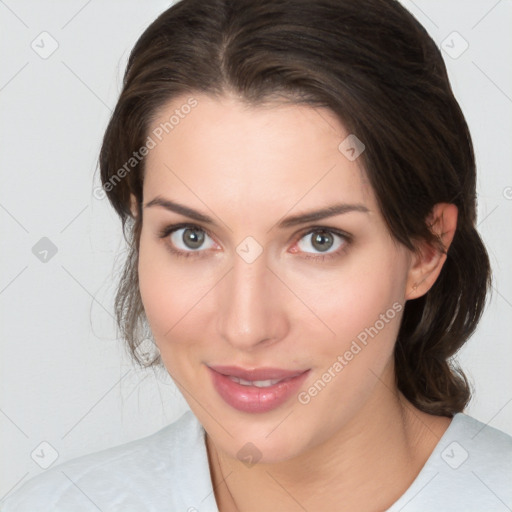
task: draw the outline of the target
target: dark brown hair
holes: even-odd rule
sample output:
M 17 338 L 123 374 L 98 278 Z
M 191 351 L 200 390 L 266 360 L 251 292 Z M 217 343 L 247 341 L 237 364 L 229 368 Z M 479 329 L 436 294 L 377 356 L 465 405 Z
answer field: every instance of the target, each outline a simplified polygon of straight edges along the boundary
M 231 92 L 252 106 L 276 99 L 332 109 L 349 132 L 355 134 L 367 147 L 360 157 L 390 231 L 396 241 L 415 251 L 418 240 L 440 243 L 428 226 L 427 218 L 436 202 L 454 203 L 458 209 L 458 225 L 443 268 L 435 284 L 424 296 L 406 303 L 395 350 L 397 388 L 418 408 L 432 414 L 450 416 L 463 410 L 470 397 L 468 381 L 451 359 L 473 332 L 482 313 L 490 280 L 490 268 L 487 253 L 475 228 L 476 210 L 476 169 L 472 143 L 467 124 L 452 91 L 440 51 L 419 22 L 396 0 L 182 0 L 161 14 L 140 37 L 132 51 L 126 69 L 122 91 L 104 136 L 99 160 L 102 183 L 110 201 L 121 218 L 129 252 L 116 296 L 116 313 L 121 332 L 134 356 L 136 346 L 148 331 L 138 286 L 137 265 L 142 212 L 143 158 L 119 179 L 119 171 L 147 139 L 150 123 L 159 110 L 176 96 L 204 93 L 216 97 Z M 137 197 L 139 214 L 133 218 L 130 209 L 130 193 Z

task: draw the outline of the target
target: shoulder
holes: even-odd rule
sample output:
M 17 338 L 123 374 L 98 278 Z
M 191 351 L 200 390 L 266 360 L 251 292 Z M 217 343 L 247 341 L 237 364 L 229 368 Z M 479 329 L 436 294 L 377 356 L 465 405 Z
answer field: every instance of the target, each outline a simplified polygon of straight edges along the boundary
M 178 420 L 149 436 L 121 445 L 70 460 L 52 468 L 26 482 L 21 488 L 5 499 L 0 508 L 2 512 L 35 512 L 40 511 L 79 512 L 103 510 L 133 511 L 137 510 L 154 511 L 169 509 L 169 505 L 174 503 L 184 510 L 192 506 L 193 489 L 187 489 L 187 472 L 194 475 L 188 484 L 205 485 L 208 492 L 209 472 L 202 427 L 191 411 L 187 411 Z
M 508 507 L 512 507 L 512 437 L 504 432 L 490 426 L 470 416 L 463 414 L 458 414 L 454 419 L 453 428 L 439 446 L 440 456 L 445 464 L 448 478 L 455 483 L 459 483 L 460 490 L 465 490 L 470 497 L 479 488 L 478 495 L 492 502 L 497 506 L 500 501 L 506 502 Z
M 467 452 L 467 460 L 470 466 L 474 464 L 478 465 L 482 470 L 488 470 L 487 474 L 501 470 L 512 471 L 512 437 L 506 433 L 463 413 L 460 413 L 454 416 L 453 427 L 447 437 L 446 441 L 451 440 L 453 450 L 458 448 L 455 443 L 460 444 L 464 451 Z M 447 455 L 451 455 L 451 450 L 448 450 Z
M 463 413 L 458 413 L 454 417 L 449 427 L 438 443 L 422 470 L 408 490 L 389 511 L 411 512 L 429 510 L 462 510 L 466 512 L 488 510 L 512 510 L 512 437 L 505 433 Z

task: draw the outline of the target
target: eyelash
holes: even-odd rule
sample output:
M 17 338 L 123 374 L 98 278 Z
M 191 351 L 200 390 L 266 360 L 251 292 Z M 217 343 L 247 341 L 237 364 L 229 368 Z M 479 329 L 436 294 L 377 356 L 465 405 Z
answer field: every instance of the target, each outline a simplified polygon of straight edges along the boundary
M 340 256 L 345 253 L 348 247 L 352 243 L 352 238 L 349 234 L 336 229 L 325 226 L 314 226 L 309 228 L 298 236 L 297 241 L 313 233 L 321 231 L 336 235 L 344 240 L 344 244 L 337 250 L 331 253 L 321 254 L 314 256 L 305 252 L 301 257 L 308 260 L 326 261 Z M 186 228 L 199 230 L 203 232 L 211 238 L 213 238 L 207 230 L 197 225 L 186 223 L 165 226 L 158 234 L 159 238 L 164 239 L 176 231 L 180 229 Z M 171 244 L 167 243 L 166 247 L 173 255 L 186 258 L 195 257 L 202 257 L 203 251 L 183 251 L 175 249 Z

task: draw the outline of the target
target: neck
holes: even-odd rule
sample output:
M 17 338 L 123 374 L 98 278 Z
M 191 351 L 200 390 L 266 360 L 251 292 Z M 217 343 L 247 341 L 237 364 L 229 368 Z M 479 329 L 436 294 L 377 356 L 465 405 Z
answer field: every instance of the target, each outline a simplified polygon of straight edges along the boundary
M 370 512 L 384 510 L 391 506 L 411 485 L 450 423 L 450 418 L 433 416 L 420 411 L 411 404 L 396 390 L 383 383 L 361 410 L 329 440 L 289 460 L 272 464 L 259 463 L 249 468 L 240 461 L 217 451 L 211 439 L 207 435 L 207 447 L 210 459 L 210 468 L 220 512 L 254 512 L 263 510 L 289 512 L 308 510 L 366 511 Z

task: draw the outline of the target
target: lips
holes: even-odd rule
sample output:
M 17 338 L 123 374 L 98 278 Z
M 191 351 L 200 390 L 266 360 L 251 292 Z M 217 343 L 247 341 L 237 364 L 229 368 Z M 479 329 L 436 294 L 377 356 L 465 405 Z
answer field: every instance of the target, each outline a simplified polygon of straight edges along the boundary
M 271 368 L 261 368 L 250 370 L 232 366 L 212 366 L 208 367 L 214 389 L 227 404 L 240 411 L 254 413 L 261 413 L 270 411 L 280 406 L 289 400 L 298 390 L 309 373 L 309 370 L 290 370 Z
M 234 377 L 248 381 L 283 380 L 289 378 L 295 377 L 307 370 L 290 370 L 271 368 L 260 368 L 249 370 L 234 366 L 210 366 L 211 369 L 223 375 Z

